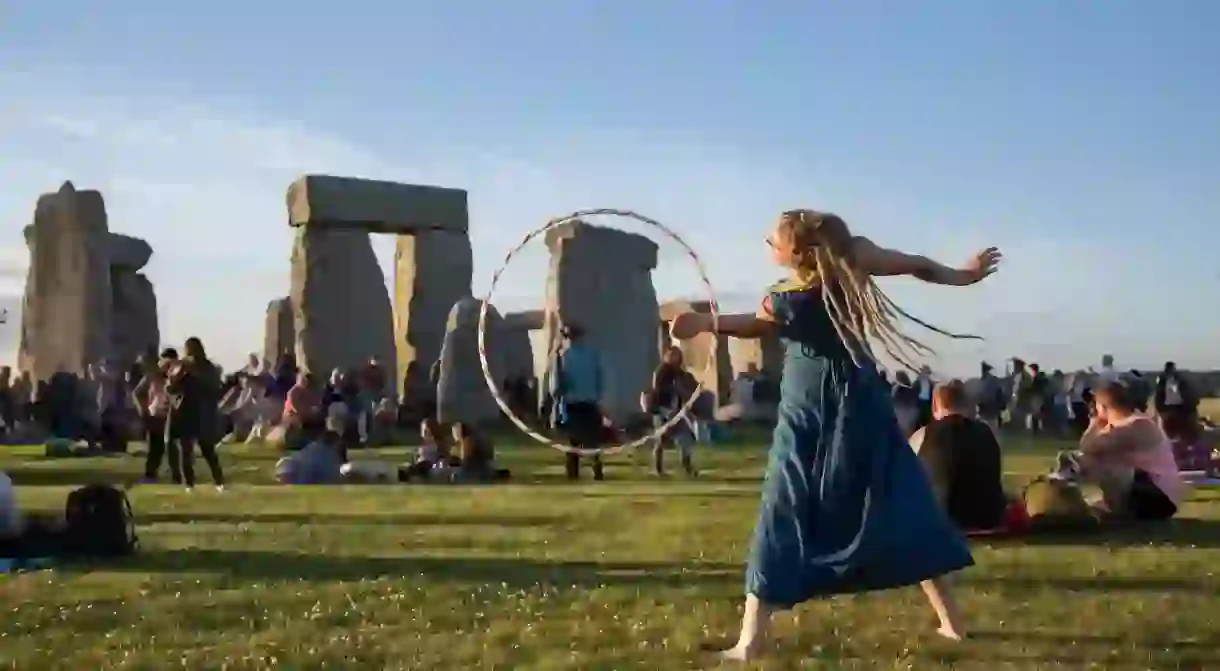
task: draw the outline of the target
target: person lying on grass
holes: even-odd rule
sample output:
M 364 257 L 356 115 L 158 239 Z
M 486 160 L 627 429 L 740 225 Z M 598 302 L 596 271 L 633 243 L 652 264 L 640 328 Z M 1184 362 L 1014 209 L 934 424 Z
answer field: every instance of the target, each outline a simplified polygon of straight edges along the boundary
M 1154 420 L 1138 411 L 1139 398 L 1124 382 L 1109 382 L 1094 391 L 1094 416 L 1080 442 L 1080 451 L 1060 454 L 1058 468 L 1052 477 L 1090 483 L 1100 487 L 1106 512 L 1114 517 L 1141 520 L 1161 520 L 1170 518 L 1176 513 L 1188 490 L 1175 461 L 1171 442 Z
M 337 483 L 341 481 L 341 469 L 344 463 L 341 436 L 343 428 L 343 419 L 337 416 L 327 418 L 323 423 L 321 436 L 301 449 L 279 460 L 276 465 L 276 480 L 282 484 L 300 484 L 309 485 Z M 314 433 L 318 419 L 313 419 L 306 427 L 307 433 Z
M 962 382 L 954 380 L 948 383 L 936 386 L 932 394 L 932 420 L 911 437 L 911 445 L 923 463 L 936 496 L 958 527 L 965 531 L 985 531 L 1002 527 L 1009 502 L 1003 490 L 1001 449 L 994 430 L 984 421 L 974 418 L 971 400 Z

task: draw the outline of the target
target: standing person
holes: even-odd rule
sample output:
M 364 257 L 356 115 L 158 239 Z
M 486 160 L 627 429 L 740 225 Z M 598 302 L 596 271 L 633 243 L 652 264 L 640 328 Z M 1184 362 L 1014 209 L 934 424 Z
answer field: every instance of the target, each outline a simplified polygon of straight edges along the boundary
M 1071 421 L 1074 437 L 1078 437 L 1083 434 L 1090 422 L 1089 393 L 1091 383 L 1090 379 L 1091 375 L 1086 371 L 1077 371 L 1071 378 L 1070 390 L 1068 396 L 1071 415 Z
M 1119 382 L 1122 378 L 1122 374 L 1115 367 L 1115 361 L 1113 355 L 1106 354 L 1101 357 L 1101 369 L 1097 373 L 1098 382 L 1097 385 L 1098 388 L 1114 382 Z
M 550 378 L 551 399 L 555 412 L 564 416 L 563 424 L 572 447 L 594 450 L 600 449 L 603 432 L 603 416 L 600 405 L 604 387 L 604 374 L 599 353 L 584 337 L 584 329 L 574 324 L 568 324 L 561 333 L 566 345 L 556 358 Z M 566 453 L 565 464 L 567 477 L 572 480 L 579 479 L 580 454 Z M 604 471 L 600 453 L 592 456 L 593 480 L 604 480 Z
M 168 395 L 166 371 L 178 358 L 178 352 L 172 348 L 167 348 L 161 353 L 159 362 L 144 361 L 144 374 L 131 392 L 132 401 L 140 418 L 140 422 L 147 445 L 147 452 L 144 477 L 145 482 L 155 482 L 166 450 L 166 422 L 171 402 Z
M 1025 362 L 1021 359 L 1015 357 L 1011 360 L 1012 369 L 1008 379 L 1009 407 L 1009 413 L 1008 424 L 1015 427 L 1019 430 L 1024 430 L 1028 428 L 1029 416 L 1030 390 L 1033 378 L 1031 373 L 1027 370 Z
M 979 419 L 996 431 L 1000 428 L 1003 411 L 1007 403 L 1002 380 L 993 374 L 993 367 L 984 361 L 981 365 L 981 375 L 979 381 L 977 395 L 975 402 Z
M 223 491 L 225 487 L 223 473 L 216 451 L 219 429 L 218 407 L 220 382 L 218 369 L 207 357 L 202 343 L 198 338 L 192 337 L 185 341 L 183 359 L 170 365 L 166 387 L 171 401 L 166 431 L 169 460 L 175 483 L 182 482 L 189 492 L 195 487 L 194 454 L 196 445 L 204 457 L 218 491 Z
M 34 418 L 34 385 L 31 371 L 21 371 L 12 386 L 11 393 L 15 403 L 16 421 L 20 424 L 33 422 Z
M 1055 369 L 1049 377 L 1047 393 L 1048 398 L 1044 413 L 1046 420 L 1043 426 L 1049 426 L 1051 432 L 1056 435 L 1065 433 L 1069 414 L 1069 395 L 1070 391 L 1066 377 L 1061 370 Z
M 966 541 L 937 502 L 922 465 L 898 427 L 891 397 L 876 369 L 874 347 L 908 366 L 919 343 L 901 333 L 895 322 L 903 313 L 885 298 L 871 276 L 908 275 L 936 285 L 965 286 L 978 283 L 995 271 L 1001 255 L 994 247 L 977 254 L 961 269 L 953 269 L 926 258 L 879 247 L 867 238 L 853 236 L 841 217 L 808 210 L 786 211 L 767 240 L 776 262 L 792 270 L 793 279 L 772 287 L 757 314 L 721 315 L 719 333 L 740 338 L 780 336 L 786 346 L 778 423 L 774 434 L 746 576 L 746 608 L 737 645 L 721 654 L 732 661 L 755 658 L 766 635 L 771 613 L 819 596 L 920 584 L 939 619 L 939 635 L 956 640 L 966 632 L 941 576 L 974 564 Z M 714 330 L 711 316 L 689 312 L 672 321 L 672 336 L 685 340 Z
M 1189 433 L 1193 433 L 1198 423 L 1198 397 L 1189 381 L 1176 369 L 1176 365 L 1173 361 L 1165 363 L 1162 373 L 1156 378 L 1153 403 L 1161 428 L 1170 439 L 1176 440 Z
M 919 404 L 918 393 L 906 371 L 899 370 L 895 374 L 895 380 L 891 386 L 891 394 L 898 424 L 904 436 L 909 436 L 917 430 L 919 419 Z
M 932 420 L 932 397 L 934 386 L 931 368 L 925 364 L 919 370 L 914 383 L 914 388 L 916 392 L 917 414 L 915 429 L 917 430 L 927 425 Z
M 17 413 L 16 408 L 17 404 L 14 392 L 11 366 L 0 366 L 0 423 L 4 432 L 11 433 L 15 430 Z
M 698 387 L 695 377 L 685 368 L 682 350 L 671 346 L 665 353 L 662 362 L 653 373 L 651 390 L 645 393 L 646 411 L 652 414 L 655 428 L 659 428 L 670 420 L 678 413 Z M 674 444 L 679 448 L 682 467 L 686 474 L 693 477 L 697 475 L 692 454 L 696 437 L 691 420 L 687 418 L 657 438 L 653 448 L 654 472 L 659 476 L 664 475 L 664 450 Z

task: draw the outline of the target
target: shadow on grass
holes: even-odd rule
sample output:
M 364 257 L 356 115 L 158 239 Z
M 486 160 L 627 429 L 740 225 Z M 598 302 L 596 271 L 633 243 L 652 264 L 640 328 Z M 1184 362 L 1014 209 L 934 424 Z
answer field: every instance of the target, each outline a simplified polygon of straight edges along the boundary
M 981 654 L 971 655 L 968 648 L 952 656 L 959 659 L 972 657 L 997 663 L 1024 665 L 1043 663 L 1057 666 L 1068 664 L 1081 667 L 1102 664 L 1117 666 L 1115 654 L 1127 657 L 1139 656 L 1142 668 L 1148 664 L 1147 668 L 1171 668 L 1194 669 L 1213 668 L 1220 663 L 1220 641 L 1213 637 L 1198 641 L 1183 641 L 1168 637 L 1152 639 L 1135 636 L 1114 636 L 1079 634 L 1057 634 L 1036 632 L 972 631 L 969 640 L 990 646 L 994 644 L 1017 643 L 1028 649 L 1029 654 L 998 653 L 991 649 L 975 648 Z M 1029 649 L 1034 646 L 1049 648 L 1044 655 Z
M 269 551 L 227 551 L 208 549 L 183 549 L 164 551 L 146 551 L 122 562 L 106 566 L 104 570 L 112 572 L 209 572 L 247 580 L 331 582 L 386 577 L 418 576 L 429 582 L 448 582 L 505 585 L 511 588 L 530 588 L 544 585 L 586 587 L 612 586 L 713 585 L 736 587 L 740 581 L 740 565 L 624 562 L 549 562 L 525 559 L 450 557 L 374 557 L 319 555 Z M 66 570 L 87 570 L 89 566 L 79 565 Z
M 518 515 L 501 516 L 493 515 L 453 515 L 437 514 L 433 515 L 404 513 L 348 515 L 325 513 L 274 513 L 242 512 L 222 513 L 174 511 L 162 512 L 135 513 L 138 524 L 174 523 L 255 524 L 279 524 L 318 525 L 327 524 L 361 526 L 489 526 L 519 528 L 548 526 L 565 521 L 563 516 Z
M 964 581 L 973 586 L 994 588 L 1002 592 L 1024 592 L 1038 590 L 1052 590 L 1066 593 L 1095 591 L 1109 593 L 1134 592 L 1155 592 L 1159 593 L 1188 592 L 1195 594 L 1220 594 L 1220 586 L 1213 584 L 1209 585 L 1197 578 L 1144 576 L 1130 577 L 1101 576 L 1091 577 L 1061 577 L 985 576 L 975 577 L 971 576 Z
M 1181 548 L 1196 548 L 1215 549 L 1220 548 L 1220 519 L 1177 518 L 1164 522 L 1150 522 L 1098 527 L 1094 529 L 1067 531 L 1046 531 L 1023 536 L 979 538 L 976 543 L 999 548 L 1012 545 L 1035 546 L 1133 547 L 1157 545 L 1168 545 Z
M 5 471 L 15 486 L 30 487 L 50 487 L 79 486 L 87 484 L 107 484 L 119 486 L 127 486 L 138 480 L 142 472 L 142 466 L 134 461 L 124 464 L 122 468 L 113 467 L 118 461 L 107 460 L 103 462 L 95 462 L 95 466 L 79 468 L 38 467 L 34 468 L 19 466 Z

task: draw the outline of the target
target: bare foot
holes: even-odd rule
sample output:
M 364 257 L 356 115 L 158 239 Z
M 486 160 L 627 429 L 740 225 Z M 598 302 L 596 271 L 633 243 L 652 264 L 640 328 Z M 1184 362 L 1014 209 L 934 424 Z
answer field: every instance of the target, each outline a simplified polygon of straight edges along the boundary
M 717 654 L 721 660 L 733 662 L 746 662 L 753 661 L 757 656 L 757 650 L 756 646 L 745 646 L 739 645 L 731 649 L 722 651 Z
M 946 624 L 942 624 L 937 630 L 937 634 L 942 637 L 951 641 L 960 642 L 965 638 L 965 634 L 958 631 L 950 625 Z

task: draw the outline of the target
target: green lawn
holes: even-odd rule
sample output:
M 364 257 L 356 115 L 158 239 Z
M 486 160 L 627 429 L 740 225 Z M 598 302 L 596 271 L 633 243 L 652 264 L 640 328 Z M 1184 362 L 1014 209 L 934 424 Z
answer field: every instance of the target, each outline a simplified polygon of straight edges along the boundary
M 735 635 L 742 589 L 742 564 L 756 506 L 764 447 L 753 445 L 702 449 L 703 478 L 656 480 L 628 456 L 612 460 L 606 483 L 563 483 L 560 455 L 543 448 L 501 447 L 499 453 L 520 481 L 499 487 L 361 486 L 318 488 L 268 486 L 275 454 L 229 450 L 225 463 L 236 485 L 223 495 L 202 487 L 191 495 L 170 486 L 139 486 L 131 492 L 143 546 L 140 555 L 115 565 L 0 576 L 0 667 L 23 669 L 511 669 L 696 669 L 716 666 L 699 648 Z M 756 669 L 1220 669 L 1220 491 L 1198 491 L 1172 530 L 1034 543 L 976 543 L 977 566 L 957 578 L 958 595 L 969 617 L 972 639 L 956 645 L 934 639 L 932 617 L 916 588 L 808 603 L 778 621 L 778 645 Z M 103 479 L 125 482 L 141 470 L 135 457 L 42 461 L 35 450 L 0 447 L 0 467 L 15 477 L 25 506 L 58 509 L 72 484 Z M 1011 445 L 1008 467 L 1015 484 L 1044 469 L 1051 446 Z M 359 455 L 402 459 L 404 449 Z

